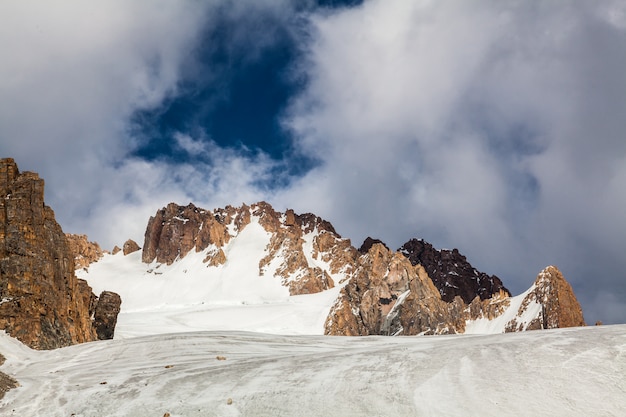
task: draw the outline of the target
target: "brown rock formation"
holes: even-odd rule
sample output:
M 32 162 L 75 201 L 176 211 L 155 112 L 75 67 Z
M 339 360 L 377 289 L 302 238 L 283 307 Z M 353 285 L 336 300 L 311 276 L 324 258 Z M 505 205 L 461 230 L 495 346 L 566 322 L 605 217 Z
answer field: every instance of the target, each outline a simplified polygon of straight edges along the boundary
M 131 253 L 133 253 L 141 249 L 137 243 L 134 240 L 130 239 L 124 243 L 123 248 L 123 252 L 124 256 L 126 256 Z
M 108 291 L 103 291 L 100 295 L 94 313 L 94 325 L 98 339 L 103 340 L 111 339 L 113 338 L 118 315 L 121 307 L 121 297 L 116 293 Z
M 475 269 L 457 249 L 449 250 L 436 250 L 430 243 L 417 239 L 411 239 L 399 249 L 414 265 L 421 264 L 425 269 L 439 291 L 443 300 L 450 303 L 459 295 L 467 305 L 477 296 L 482 300 L 488 299 L 502 291 L 511 295 L 497 276 L 490 276 Z
M 523 300 L 518 312 L 518 317 L 507 324 L 506 331 L 511 331 L 573 327 L 586 325 L 580 305 L 574 294 L 570 284 L 565 279 L 560 271 L 554 266 L 549 266 L 540 272 L 531 290 Z M 529 322 L 522 322 L 519 317 L 527 316 L 526 311 L 534 306 L 540 305 L 540 314 L 534 319 Z
M 331 288 L 336 284 L 330 275 L 352 270 L 356 252 L 348 240 L 341 238 L 329 223 L 311 214 L 299 215 L 290 210 L 285 213 L 276 212 L 267 202 L 260 202 L 250 206 L 244 205 L 238 208 L 230 206 L 212 211 L 202 209 L 190 204 L 184 207 L 172 203 L 157 212 L 155 216 L 150 218 L 146 232 L 142 260 L 146 263 L 155 262 L 170 264 L 193 250 L 197 252 L 205 251 L 206 255 L 204 261 L 209 266 L 223 265 L 227 260 L 224 248 L 232 238 L 236 237 L 251 221 L 252 216 L 258 219 L 258 223 L 271 235 L 267 250 L 267 255 L 259 262 L 259 275 L 263 276 L 268 274 L 280 278 L 282 283 L 289 288 L 291 295 L 315 293 Z
M 88 341 L 96 340 L 96 334 L 91 318 L 95 305 L 95 297 L 85 281 L 77 279 L 74 273 L 74 257 L 65 235 L 56 221 L 52 209 L 44 204 L 44 182 L 37 174 L 30 172 L 20 173 L 14 161 L 9 158 L 0 160 L 0 328 L 33 348 L 40 349 L 50 349 Z
M 146 231 L 142 257 L 144 263 L 155 261 L 159 263 L 171 264 L 178 258 L 182 258 L 191 250 L 195 248 L 196 252 L 200 252 L 212 244 L 219 248 L 223 247 L 231 238 L 228 227 L 232 222 L 235 231 L 239 231 L 249 223 L 250 215 L 246 205 L 238 210 L 229 206 L 221 210 L 217 210 L 213 213 L 199 208 L 192 204 L 183 207 L 171 202 L 168 206 L 158 211 L 155 216 L 150 218 Z
M 104 252 L 96 242 L 90 242 L 86 235 L 74 234 L 66 234 L 67 242 L 70 250 L 74 255 L 75 268 L 79 269 L 86 268 L 92 263 L 97 261 L 103 257 Z
M 504 289 L 484 300 L 477 296 L 467 305 L 459 295 L 450 302 L 444 301 L 423 267 L 419 265 L 413 265 L 398 252 L 393 253 L 380 244 L 375 242 L 367 253 L 358 258 L 356 272 L 341 292 L 330 312 L 325 323 L 325 335 L 424 335 L 465 333 L 466 322 L 479 319 L 495 320 L 510 308 L 512 298 Z M 508 323 L 503 323 L 501 331 L 516 331 L 584 325 L 581 309 L 569 285 L 555 267 L 550 267 L 542 271 L 532 289 L 524 298 L 515 318 Z
M 252 206 L 254 215 L 260 216 L 259 223 L 272 235 L 268 249 L 268 254 L 260 262 L 260 270 L 262 275 L 276 259 L 274 275 L 282 278 L 282 283 L 289 288 L 291 295 L 316 293 L 334 287 L 335 283 L 327 271 L 314 263 L 324 264 L 332 274 L 353 269 L 354 262 L 356 253 L 350 244 L 349 240 L 342 239 L 335 231 L 330 223 L 310 213 L 299 215 L 290 209 L 283 215 L 274 211 L 269 204 L 262 202 Z M 311 257 L 309 261 L 306 252 Z
M 348 283 L 342 290 L 326 321 L 324 334 L 333 335 L 367 335 L 456 333 L 456 325 L 461 326 L 458 312 L 465 307 L 460 299 L 451 304 L 443 302 L 439 293 L 421 265 L 412 265 L 408 259 L 398 252 L 393 253 L 380 243 L 373 243 L 368 252 L 358 259 L 356 272 Z

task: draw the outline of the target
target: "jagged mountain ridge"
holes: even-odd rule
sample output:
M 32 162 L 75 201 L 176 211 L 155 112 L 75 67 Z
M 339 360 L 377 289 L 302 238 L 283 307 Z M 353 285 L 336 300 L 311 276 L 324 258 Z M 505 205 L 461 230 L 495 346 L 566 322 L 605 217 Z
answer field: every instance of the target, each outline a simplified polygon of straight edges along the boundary
M 143 264 L 135 264 L 131 274 L 158 278 L 157 282 L 136 283 L 136 291 L 149 291 L 152 298 L 165 297 L 157 291 L 166 291 L 166 303 L 275 302 L 306 294 L 331 294 L 323 308 L 319 331 L 330 335 L 355 335 L 384 334 L 389 335 L 440 334 L 488 331 L 497 332 L 584 325 L 580 307 L 571 289 L 558 270 L 547 269 L 528 292 L 513 298 L 499 279 L 476 270 L 456 251 L 437 251 L 424 241 L 411 240 L 398 251 L 391 251 L 380 241 L 368 238 L 358 251 L 326 221 L 312 214 L 297 215 L 293 210 L 278 213 L 268 203 L 260 202 L 250 206 L 228 207 L 211 211 L 199 208 L 192 204 L 182 206 L 172 203 L 157 212 L 148 222 L 141 258 Z M 180 281 L 184 279 L 189 284 L 198 288 L 191 298 L 178 296 Z M 445 274 L 447 280 L 432 279 L 428 269 Z M 148 308 L 135 303 L 131 293 L 121 295 L 132 306 Z M 419 263 L 420 258 L 434 259 L 436 268 L 427 262 Z M 461 289 L 455 294 L 447 291 L 451 288 Z M 91 283 L 94 276 L 84 275 Z M 554 318 L 568 316 L 568 321 Z M 554 298 L 551 288 L 557 288 Z

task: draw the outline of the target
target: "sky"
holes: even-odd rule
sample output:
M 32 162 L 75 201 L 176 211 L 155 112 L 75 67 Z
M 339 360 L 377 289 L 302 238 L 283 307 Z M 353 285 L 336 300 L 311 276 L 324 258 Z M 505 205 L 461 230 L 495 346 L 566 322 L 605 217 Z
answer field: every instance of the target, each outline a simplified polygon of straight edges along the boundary
M 108 250 L 131 237 L 141 244 L 148 217 L 171 201 L 209 209 L 266 200 L 279 210 L 314 213 L 332 222 L 338 232 L 358 247 L 366 236 L 378 237 L 395 249 L 412 237 L 424 238 L 438 248 L 457 248 L 481 271 L 498 275 L 515 295 L 529 287 L 540 270 L 551 264 L 559 267 L 581 301 L 587 322 L 626 323 L 626 3 L 617 0 L 532 2 L 478 0 L 473 2 L 410 0 L 331 1 L 246 0 L 230 1 L 141 0 L 88 3 L 79 1 L 43 2 L 26 0 L 0 2 L 0 156 L 14 158 L 20 169 L 38 172 L 46 181 L 46 199 L 65 232 L 84 233 Z

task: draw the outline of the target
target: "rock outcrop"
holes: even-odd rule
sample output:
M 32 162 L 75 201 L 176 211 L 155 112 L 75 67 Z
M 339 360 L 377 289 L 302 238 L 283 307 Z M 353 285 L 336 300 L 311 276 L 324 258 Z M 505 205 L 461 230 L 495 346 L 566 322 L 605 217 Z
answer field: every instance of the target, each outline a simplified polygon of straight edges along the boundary
M 335 283 L 330 274 L 344 273 L 349 275 L 353 267 L 356 254 L 349 241 L 341 238 L 330 223 L 310 213 L 299 215 L 292 210 L 288 210 L 283 214 L 275 212 L 269 204 L 263 202 L 254 206 L 253 214 L 260 216 L 260 223 L 271 235 L 267 256 L 260 261 L 261 274 L 265 274 L 272 266 L 274 276 L 280 277 L 283 284 L 288 287 L 292 295 L 317 293 L 334 287 Z
M 490 276 L 475 269 L 457 249 L 449 250 L 436 250 L 430 243 L 416 239 L 411 239 L 398 250 L 410 260 L 413 265 L 421 264 L 439 291 L 443 300 L 451 303 L 458 295 L 468 305 L 477 295 L 482 300 L 488 299 L 502 291 L 510 295 L 509 291 L 505 288 L 501 280 L 495 275 Z
M 544 329 L 584 326 L 586 325 L 580 304 L 576 298 L 570 284 L 565 279 L 556 266 L 548 266 L 538 274 L 536 281 L 524 297 L 518 311 L 516 318 L 507 323 L 506 330 L 508 332 L 525 330 Z M 539 312 L 532 315 L 533 309 Z M 526 319 L 530 315 L 532 319 Z
M 98 339 L 102 340 L 113 339 L 115 329 L 117 322 L 117 318 L 121 308 L 121 297 L 116 293 L 108 291 L 103 291 L 98 298 L 94 313 L 94 325 Z
M 36 173 L 28 172 L 20 173 L 13 159 L 7 158 L 0 160 L 0 328 L 33 348 L 40 349 L 51 349 L 78 343 L 96 340 L 97 336 L 91 317 L 95 310 L 97 299 L 86 282 L 76 278 L 74 271 L 75 254 L 71 250 L 66 237 L 56 220 L 52 209 L 44 204 L 44 181 Z
M 443 301 L 439 292 L 421 265 L 414 265 L 399 252 L 392 252 L 381 243 L 374 243 L 367 252 L 358 259 L 356 272 L 341 292 L 330 312 L 325 324 L 325 335 L 384 335 L 439 334 L 456 333 L 464 324 L 462 312 L 465 306 L 460 298 L 455 299 L 453 303 Z
M 137 251 L 141 249 L 137 243 L 134 240 L 130 239 L 124 243 L 123 248 L 123 252 L 124 256 L 126 256 Z
M 465 333 L 467 324 L 479 320 L 495 320 L 503 317 L 514 308 L 518 308 L 509 323 L 503 323 L 501 331 L 518 331 L 582 323 L 575 314 L 571 317 L 561 311 L 563 306 L 578 305 L 573 294 L 560 274 L 553 272 L 542 273 L 543 281 L 536 283 L 533 292 L 525 295 L 529 299 L 521 303 L 512 297 L 499 278 L 476 270 L 458 250 L 437 250 L 422 240 L 412 239 L 394 253 L 379 239 L 367 238 L 358 250 L 338 234 L 330 223 L 312 214 L 297 214 L 291 209 L 281 214 L 264 201 L 250 206 L 231 207 L 209 211 L 192 205 L 182 206 L 171 203 L 151 217 L 146 231 L 142 257 L 144 263 L 171 264 L 193 252 L 201 252 L 206 267 L 218 267 L 228 262 L 229 245 L 252 223 L 260 225 L 267 234 L 265 252 L 258 265 L 259 276 L 279 279 L 292 295 L 317 293 L 341 285 L 342 289 L 326 319 L 325 333 L 331 335 L 401 335 Z M 568 301 L 560 301 L 554 308 L 554 297 Z
M 510 312 L 513 319 L 500 320 L 500 332 L 516 331 L 585 325 L 580 307 L 569 285 L 555 267 L 549 267 L 542 271 L 531 289 L 518 297 L 511 297 L 504 287 L 484 300 L 478 294 L 467 304 L 459 294 L 450 301 L 445 301 L 422 265 L 413 263 L 399 252 L 392 252 L 380 243 L 373 243 L 368 251 L 359 257 L 354 275 L 341 291 L 326 320 L 325 335 L 423 335 L 464 333 L 468 324 L 477 320 L 491 321 L 508 317 Z
M 193 249 L 197 252 L 207 249 L 209 245 L 213 245 L 217 248 L 221 248 L 230 240 L 231 236 L 228 226 L 233 224 L 233 233 L 241 230 L 249 221 L 250 212 L 246 209 L 238 210 L 230 206 L 213 213 L 190 204 L 186 206 L 180 206 L 171 202 L 167 207 L 161 209 L 149 220 L 145 235 L 142 256 L 142 262 L 147 263 L 156 262 L 170 265 L 177 259 L 182 258 Z
M 282 213 L 275 211 L 268 203 L 260 202 L 250 206 L 244 205 L 237 208 L 231 206 L 211 211 L 199 208 L 192 204 L 181 206 L 171 203 L 151 217 L 146 230 L 142 258 L 144 263 L 156 262 L 169 265 L 192 251 L 205 253 L 204 262 L 211 268 L 228 262 L 225 250 L 231 239 L 236 238 L 254 219 L 268 234 L 267 253 L 259 263 L 259 276 L 271 275 L 279 279 L 289 290 L 291 295 L 316 293 L 331 288 L 335 285 L 332 275 L 339 274 L 346 276 L 352 269 L 357 255 L 349 240 L 340 237 L 329 222 L 311 214 L 298 215 L 292 209 Z
M 88 268 L 90 264 L 99 260 L 103 257 L 104 253 L 98 243 L 89 241 L 87 236 L 83 234 L 70 234 L 66 234 L 66 239 L 70 250 L 74 255 L 75 268 L 78 269 Z

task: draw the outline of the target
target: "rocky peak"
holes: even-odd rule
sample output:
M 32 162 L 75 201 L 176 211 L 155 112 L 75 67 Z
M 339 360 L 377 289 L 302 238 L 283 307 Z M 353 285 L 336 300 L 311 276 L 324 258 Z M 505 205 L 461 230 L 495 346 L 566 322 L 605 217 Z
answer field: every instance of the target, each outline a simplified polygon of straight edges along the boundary
M 75 253 L 71 250 L 66 236 L 55 219 L 53 210 L 44 204 L 44 182 L 36 173 L 28 172 L 20 173 L 13 159 L 0 159 L 0 328 L 33 348 L 50 349 L 98 339 L 91 318 L 98 300 L 85 281 L 77 279 L 74 270 Z
M 367 253 L 374 244 L 382 244 L 385 248 L 389 249 L 387 245 L 385 243 L 378 239 L 370 238 L 372 237 L 367 237 L 364 241 L 363 243 L 358 250 L 359 253 L 363 254 Z
M 565 279 L 557 267 L 550 265 L 539 273 L 533 285 L 524 298 L 518 311 L 517 318 L 507 324 L 507 331 L 513 331 L 539 329 L 548 329 L 568 327 L 586 326 L 580 304 L 575 296 L 571 286 Z M 533 309 L 539 311 L 532 320 L 521 321 L 520 317 L 527 317 Z
M 238 208 L 230 206 L 210 211 L 199 208 L 192 204 L 181 206 L 171 203 L 150 218 L 146 231 L 142 258 L 145 263 L 155 262 L 170 264 L 193 250 L 206 253 L 204 261 L 209 266 L 219 266 L 227 261 L 225 250 L 231 239 L 235 238 L 255 219 L 269 235 L 267 254 L 259 263 L 259 275 L 272 275 L 281 279 L 282 284 L 289 288 L 291 295 L 313 293 L 332 288 L 335 284 L 331 275 L 344 273 L 352 268 L 356 254 L 349 241 L 340 237 L 329 222 L 311 214 L 298 215 L 292 210 L 288 210 L 284 213 L 277 212 L 268 202 L 259 202 L 250 206 L 244 205 Z
M 68 234 L 66 236 L 67 242 L 70 250 L 74 255 L 75 268 L 80 269 L 87 268 L 92 263 L 97 261 L 103 257 L 104 253 L 98 243 L 89 241 L 87 236 L 83 234 Z
M 171 264 L 178 258 L 182 258 L 192 249 L 199 251 L 207 248 L 210 243 L 220 247 L 231 238 L 226 226 L 231 219 L 232 213 L 229 207 L 215 214 L 199 208 L 190 203 L 186 206 L 180 206 L 172 202 L 168 206 L 158 211 L 155 216 L 150 218 L 146 230 L 142 256 L 143 262 L 148 263 L 155 261 L 161 263 Z
M 329 335 L 388 335 L 456 332 L 457 310 L 462 310 L 462 301 L 453 311 L 450 304 L 442 301 L 439 292 L 421 265 L 414 265 L 404 256 L 398 252 L 392 252 L 381 243 L 373 243 L 368 251 L 358 258 L 356 271 L 348 283 L 342 290 L 330 312 L 325 324 L 325 333 Z
M 449 250 L 437 250 L 429 243 L 423 240 L 411 239 L 398 250 L 407 257 L 413 265 L 421 264 L 425 269 L 439 291 L 443 300 L 451 303 L 457 295 L 468 305 L 477 295 L 482 301 L 503 290 L 510 295 L 509 291 L 505 288 L 501 280 L 495 275 L 490 276 L 475 269 L 457 249 Z
M 123 252 L 124 256 L 126 256 L 137 251 L 141 249 L 137 243 L 133 240 L 129 239 L 124 243 L 123 248 Z

